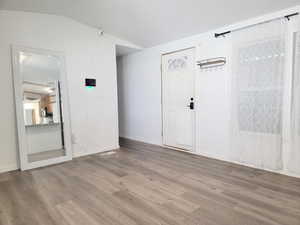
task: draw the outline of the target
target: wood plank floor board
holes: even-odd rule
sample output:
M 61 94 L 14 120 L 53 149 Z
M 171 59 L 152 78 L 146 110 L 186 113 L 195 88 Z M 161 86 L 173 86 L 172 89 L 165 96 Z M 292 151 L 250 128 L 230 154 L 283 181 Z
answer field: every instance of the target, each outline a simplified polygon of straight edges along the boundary
M 295 224 L 296 222 L 300 222 L 300 214 L 296 212 L 293 210 L 286 209 L 284 205 L 276 205 L 271 203 L 267 201 L 263 201 L 263 199 L 256 199 L 251 196 L 248 196 L 244 193 L 230 192 L 226 192 L 225 195 L 229 197 L 238 201 L 240 205 L 244 205 L 249 207 L 250 208 L 254 208 L 263 212 L 264 212 L 264 215 L 270 215 L 270 213 L 273 217 L 281 220 L 281 222 L 287 221 L 291 224 Z
M 151 202 L 147 202 L 143 200 L 143 199 L 128 191 L 120 191 L 113 194 L 121 201 L 120 203 L 124 205 L 126 205 L 130 208 L 134 209 L 134 211 L 138 214 L 143 215 L 143 217 L 148 218 L 148 220 L 153 222 L 153 223 L 161 225 L 163 224 L 167 224 L 180 225 L 180 221 L 176 221 L 173 217 L 167 216 L 167 214 L 159 210 L 159 207 L 152 207 L 156 205 Z
M 300 225 L 300 179 L 280 175 L 256 169 L 177 151 L 167 149 L 157 146 L 128 140 L 120 139 L 121 149 L 107 154 L 96 154 L 75 159 L 70 162 L 24 172 L 12 172 L 0 174 L 0 225 L 114 225 L 262 225 Z

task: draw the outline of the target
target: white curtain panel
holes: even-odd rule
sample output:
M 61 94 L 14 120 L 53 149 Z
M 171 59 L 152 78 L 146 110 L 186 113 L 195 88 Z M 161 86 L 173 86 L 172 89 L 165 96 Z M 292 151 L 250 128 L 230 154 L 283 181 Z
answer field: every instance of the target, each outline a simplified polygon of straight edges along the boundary
M 273 170 L 278 170 L 282 169 L 282 115 L 284 88 L 285 56 L 286 52 L 285 36 L 287 27 L 285 19 L 271 22 L 255 26 L 236 32 L 232 34 L 233 53 L 232 60 L 233 71 L 232 80 L 232 114 L 231 118 L 232 130 L 232 159 L 241 163 L 261 168 Z
M 300 174 L 300 34 L 298 31 L 295 35 L 294 48 L 294 64 L 292 92 L 292 98 L 291 121 L 291 135 L 290 156 L 288 164 L 288 169 L 292 172 L 299 174 Z

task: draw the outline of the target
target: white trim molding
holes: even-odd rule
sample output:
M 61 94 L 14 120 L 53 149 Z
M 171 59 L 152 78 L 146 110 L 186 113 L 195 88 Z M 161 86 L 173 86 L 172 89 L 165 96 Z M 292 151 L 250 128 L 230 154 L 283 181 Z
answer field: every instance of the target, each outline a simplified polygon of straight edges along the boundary
M 0 174 L 2 173 L 18 170 L 19 168 L 19 166 L 15 163 L 11 163 L 13 164 L 2 165 L 0 168 Z

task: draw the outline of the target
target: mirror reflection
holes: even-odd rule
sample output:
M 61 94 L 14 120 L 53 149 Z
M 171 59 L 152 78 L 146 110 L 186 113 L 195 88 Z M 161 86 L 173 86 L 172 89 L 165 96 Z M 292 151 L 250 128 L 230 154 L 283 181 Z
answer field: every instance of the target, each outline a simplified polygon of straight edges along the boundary
M 22 77 L 23 109 L 24 121 L 26 136 L 28 160 L 29 162 L 33 162 L 60 157 L 65 155 L 64 144 L 63 125 L 61 105 L 60 69 L 60 60 L 54 56 L 31 53 L 21 52 L 19 56 L 20 70 Z
M 23 82 L 24 97 L 23 101 L 24 115 L 25 126 L 55 123 L 59 123 L 59 99 L 57 99 L 58 95 L 58 81 L 51 82 L 45 83 L 35 83 L 28 81 Z

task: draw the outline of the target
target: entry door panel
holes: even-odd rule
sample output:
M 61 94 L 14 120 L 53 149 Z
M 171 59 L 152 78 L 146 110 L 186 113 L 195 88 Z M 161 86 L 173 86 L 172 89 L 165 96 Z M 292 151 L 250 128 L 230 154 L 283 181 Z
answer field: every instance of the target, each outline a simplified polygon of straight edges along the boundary
M 163 126 L 163 144 L 169 146 L 189 150 L 193 150 L 194 136 L 194 111 L 189 107 L 190 103 L 194 101 L 194 78 L 195 68 L 194 59 L 195 49 L 188 49 L 163 55 L 162 58 L 162 82 Z

